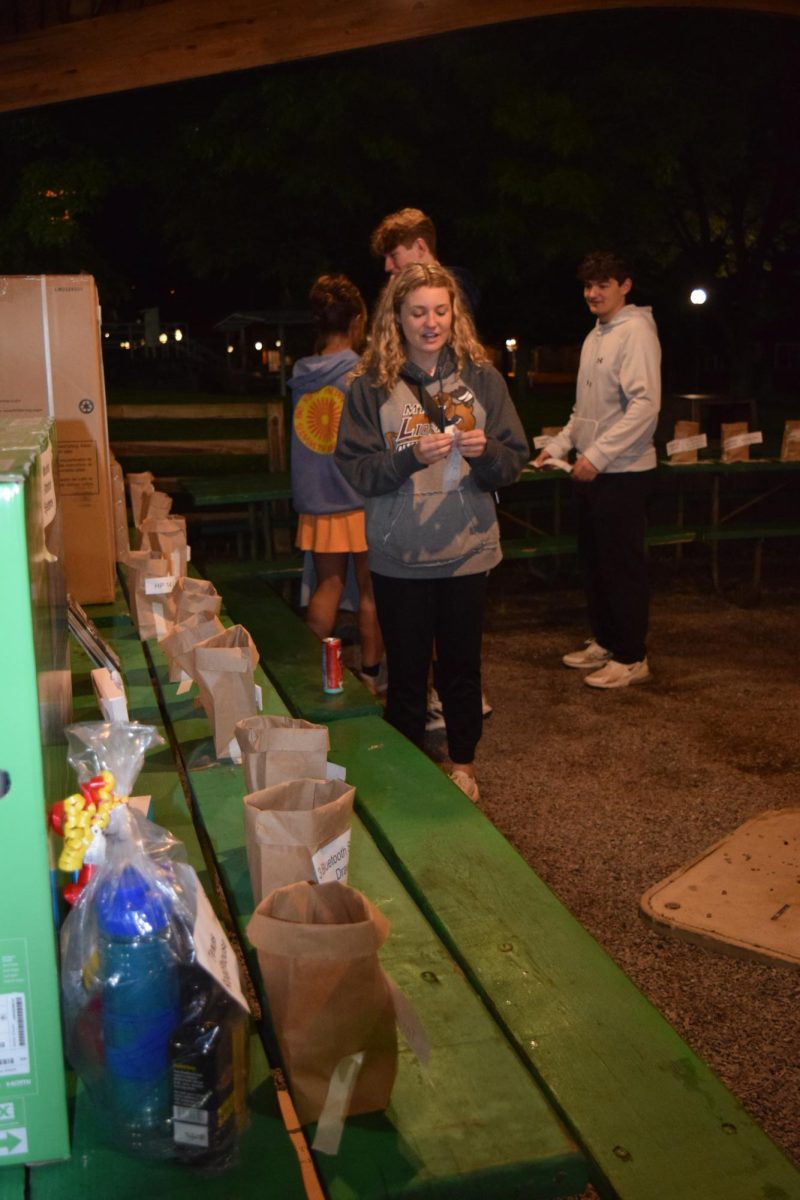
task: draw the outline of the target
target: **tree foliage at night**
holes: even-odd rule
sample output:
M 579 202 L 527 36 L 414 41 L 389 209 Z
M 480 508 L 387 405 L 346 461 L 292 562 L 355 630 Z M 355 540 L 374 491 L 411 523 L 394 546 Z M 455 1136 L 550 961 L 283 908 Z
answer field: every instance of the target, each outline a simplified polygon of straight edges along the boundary
M 492 336 L 512 326 L 533 341 L 568 341 L 585 327 L 585 314 L 576 302 L 575 261 L 597 244 L 623 246 L 637 262 L 637 293 L 681 329 L 689 284 L 703 281 L 714 294 L 715 322 L 740 382 L 752 374 L 748 347 L 780 313 L 800 264 L 800 235 L 795 200 L 800 184 L 800 98 L 795 85 L 800 23 L 748 14 L 674 10 L 576 15 L 538 20 L 79 103 L 1 118 L 0 251 L 6 271 L 91 270 L 109 304 L 134 307 L 156 302 L 172 279 L 219 308 L 303 304 L 310 279 L 323 269 L 345 270 L 373 297 L 381 281 L 380 267 L 368 259 L 368 234 L 385 212 L 410 203 L 432 213 L 440 233 L 442 260 L 468 266 L 482 284 L 481 324 Z

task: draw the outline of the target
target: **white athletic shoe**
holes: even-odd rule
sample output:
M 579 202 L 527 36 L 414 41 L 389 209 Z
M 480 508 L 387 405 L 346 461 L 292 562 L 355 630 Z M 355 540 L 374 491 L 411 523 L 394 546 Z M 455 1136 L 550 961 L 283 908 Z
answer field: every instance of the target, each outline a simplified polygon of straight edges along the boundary
M 441 700 L 435 688 L 431 687 L 428 691 L 427 701 L 426 728 L 428 732 L 445 728 L 445 724 Z M 493 709 L 484 692 L 481 693 L 482 717 L 485 719 L 492 715 Z
M 451 780 L 472 802 L 477 803 L 479 799 L 479 790 L 476 778 L 464 771 L 456 770 L 449 775 Z
M 605 666 L 585 677 L 583 681 L 587 685 L 595 688 L 606 689 L 625 687 L 630 685 L 647 681 L 651 677 L 646 657 L 644 660 L 630 664 L 623 664 L 612 659 L 607 662 Z
M 571 668 L 584 669 L 594 669 L 611 659 L 611 652 L 603 647 L 594 639 L 588 639 L 582 649 L 565 654 L 562 658 L 563 664 Z

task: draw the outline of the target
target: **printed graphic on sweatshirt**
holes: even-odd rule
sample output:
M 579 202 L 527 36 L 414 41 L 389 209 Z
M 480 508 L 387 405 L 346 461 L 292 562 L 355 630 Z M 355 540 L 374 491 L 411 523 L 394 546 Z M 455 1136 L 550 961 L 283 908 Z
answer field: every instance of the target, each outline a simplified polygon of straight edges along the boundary
M 300 397 L 295 408 L 293 419 L 295 431 L 302 444 L 314 453 L 331 455 L 335 449 L 344 398 L 343 392 L 335 386 L 328 385 L 318 390 L 307 393 Z
M 385 434 L 387 442 L 392 449 L 405 450 L 412 446 L 417 439 L 432 432 L 436 432 L 427 415 L 418 403 L 404 404 L 400 429 L 397 431 L 387 430 Z
M 476 419 L 474 411 L 474 394 L 461 382 L 452 392 L 443 393 L 445 400 L 444 410 L 447 425 L 456 425 L 459 430 L 466 431 L 474 429 L 476 425 Z
M 443 409 L 444 426 L 455 426 L 461 430 L 473 430 L 476 426 L 476 419 L 474 411 L 474 395 L 465 385 L 461 384 L 451 392 L 441 392 L 432 399 L 434 407 Z M 386 431 L 386 438 L 391 448 L 399 450 L 407 449 L 415 440 L 432 432 L 439 432 L 439 426 L 431 422 L 429 417 L 418 402 L 404 405 L 400 431 Z

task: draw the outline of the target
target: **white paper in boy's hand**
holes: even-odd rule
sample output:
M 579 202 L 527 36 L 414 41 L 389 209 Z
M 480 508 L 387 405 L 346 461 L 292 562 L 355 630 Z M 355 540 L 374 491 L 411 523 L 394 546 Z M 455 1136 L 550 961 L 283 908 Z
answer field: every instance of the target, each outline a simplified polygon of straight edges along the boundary
M 553 457 L 547 459 L 540 463 L 534 461 L 533 464 L 537 469 L 550 468 L 561 470 L 567 473 L 571 473 L 573 469 L 572 465 L 563 459 Z

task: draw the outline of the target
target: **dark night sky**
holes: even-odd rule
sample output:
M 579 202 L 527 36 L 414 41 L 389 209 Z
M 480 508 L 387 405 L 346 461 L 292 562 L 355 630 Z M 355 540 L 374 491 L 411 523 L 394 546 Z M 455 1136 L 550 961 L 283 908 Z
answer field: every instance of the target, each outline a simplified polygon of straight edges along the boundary
M 800 236 L 794 203 L 798 178 L 796 86 L 800 21 L 731 12 L 644 10 L 547 18 L 88 100 L 0 117 L 0 148 L 6 168 L 0 186 L 0 259 L 10 271 L 90 270 L 98 277 L 105 308 L 127 318 L 151 303 L 201 329 L 234 308 L 303 305 L 309 282 L 323 269 L 345 270 L 373 300 L 383 275 L 368 253 L 368 233 L 386 212 L 410 203 L 426 209 L 438 225 L 442 261 L 469 266 L 482 285 L 481 327 L 492 338 L 514 331 L 535 342 L 568 341 L 582 334 L 586 319 L 574 277 L 575 262 L 593 244 L 620 244 L 633 253 L 639 302 L 651 302 L 680 339 L 690 284 L 707 281 L 728 306 L 743 296 L 755 315 L 777 327 L 794 321 L 789 303 L 800 262 Z M 52 180 L 71 197 L 71 221 L 59 228 L 39 205 Z M 753 246 L 776 204 L 781 218 L 762 248 Z

